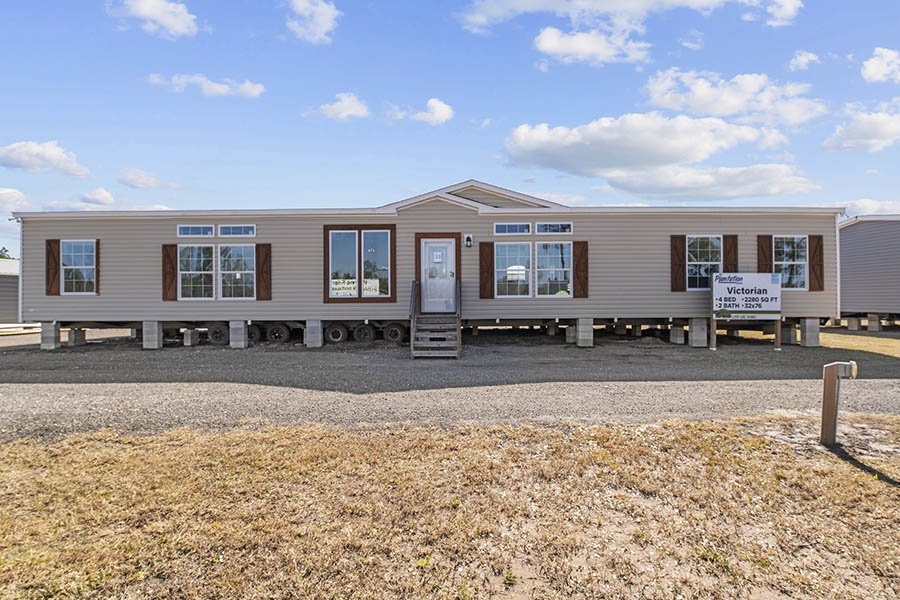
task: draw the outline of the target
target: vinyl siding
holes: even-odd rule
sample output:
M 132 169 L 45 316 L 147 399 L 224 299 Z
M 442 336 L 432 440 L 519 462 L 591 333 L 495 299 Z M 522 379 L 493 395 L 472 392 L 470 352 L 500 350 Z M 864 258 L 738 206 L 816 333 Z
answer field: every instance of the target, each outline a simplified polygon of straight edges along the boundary
M 900 313 L 900 269 L 896 268 L 900 260 L 900 221 L 861 221 L 841 229 L 841 312 L 846 313 Z
M 243 217 L 238 220 L 204 217 L 138 217 L 106 219 L 25 219 L 23 224 L 24 306 L 26 320 L 208 320 L 403 319 L 408 317 L 410 283 L 415 277 L 415 233 L 456 232 L 474 235 L 474 246 L 461 248 L 462 306 L 464 319 L 615 317 L 627 318 L 700 317 L 708 315 L 709 294 L 701 292 L 670 293 L 670 236 L 674 234 L 738 234 L 740 270 L 756 272 L 756 234 L 822 234 L 824 238 L 826 292 L 784 292 L 783 313 L 792 317 L 830 317 L 837 311 L 836 249 L 833 215 L 746 214 L 664 214 L 636 213 L 516 215 L 478 215 L 476 211 L 437 200 L 399 211 L 397 215 L 358 217 L 311 216 Z M 176 224 L 226 224 L 236 222 L 257 224 L 257 237 L 246 239 L 197 238 L 196 243 L 272 243 L 272 301 L 215 301 L 163 302 L 161 298 L 161 244 L 194 243 L 192 239 L 175 237 Z M 589 242 L 590 298 L 555 298 L 479 299 L 479 241 L 515 241 L 546 242 L 556 240 Z M 323 304 L 323 226 L 327 224 L 363 224 L 396 224 L 397 234 L 397 303 Z M 44 248 L 46 239 L 101 239 L 101 296 L 44 296 Z M 492 236 L 493 221 L 573 220 L 576 234 L 556 236 Z
M 18 276 L 10 275 L 0 275 L 0 323 L 17 323 L 19 319 L 18 314 Z
M 495 207 L 502 208 L 532 208 L 538 206 L 537 204 L 529 203 L 512 198 L 492 193 L 476 188 L 467 188 L 463 190 L 453 192 L 454 195 Z

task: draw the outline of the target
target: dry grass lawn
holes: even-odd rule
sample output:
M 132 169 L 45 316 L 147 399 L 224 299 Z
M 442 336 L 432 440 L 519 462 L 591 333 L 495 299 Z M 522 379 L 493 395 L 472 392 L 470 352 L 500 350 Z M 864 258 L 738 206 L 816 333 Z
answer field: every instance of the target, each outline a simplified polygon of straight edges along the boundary
M 815 422 L 801 417 L 702 423 L 673 422 L 640 426 L 613 425 L 562 430 L 533 428 L 381 429 L 360 432 L 312 427 L 245 429 L 217 435 L 183 429 L 151 437 L 124 437 L 109 431 L 49 443 L 23 440 L 0 444 L 0 598 L 898 598 L 900 583 L 900 417 L 845 419 L 849 457 L 822 451 L 814 445 Z
M 822 328 L 820 332 L 820 344 L 825 347 L 875 353 L 893 357 L 900 358 L 900 337 L 893 332 L 878 334 L 871 334 L 864 332 L 854 333 L 845 329 L 829 328 Z M 742 336 L 755 339 L 775 340 L 773 335 L 762 335 L 759 331 L 741 331 Z M 719 333 L 725 333 L 721 329 Z

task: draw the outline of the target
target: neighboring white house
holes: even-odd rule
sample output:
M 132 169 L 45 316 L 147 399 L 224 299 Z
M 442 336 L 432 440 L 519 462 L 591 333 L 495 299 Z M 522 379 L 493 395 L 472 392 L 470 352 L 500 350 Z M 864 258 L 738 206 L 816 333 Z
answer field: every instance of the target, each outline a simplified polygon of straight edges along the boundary
M 0 323 L 17 323 L 19 320 L 19 261 L 11 259 L 0 259 Z

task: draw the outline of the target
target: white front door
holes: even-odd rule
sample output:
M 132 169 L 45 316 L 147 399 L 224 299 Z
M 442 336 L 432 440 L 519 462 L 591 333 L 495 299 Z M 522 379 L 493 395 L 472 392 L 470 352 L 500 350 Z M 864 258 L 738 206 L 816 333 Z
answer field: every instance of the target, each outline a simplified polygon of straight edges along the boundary
M 455 291 L 456 271 L 456 239 L 433 239 L 427 238 L 421 240 L 421 266 L 422 312 L 433 312 L 452 313 L 456 311 Z

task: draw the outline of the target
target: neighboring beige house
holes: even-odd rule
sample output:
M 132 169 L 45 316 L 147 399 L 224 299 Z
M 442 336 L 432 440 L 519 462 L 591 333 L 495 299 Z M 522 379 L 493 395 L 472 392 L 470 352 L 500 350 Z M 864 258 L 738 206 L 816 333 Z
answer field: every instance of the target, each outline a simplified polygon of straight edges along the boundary
M 369 341 L 380 332 L 389 340 L 402 341 L 409 333 L 414 353 L 458 354 L 461 329 L 486 325 L 569 325 L 566 336 L 582 345 L 592 345 L 594 324 L 653 325 L 680 329 L 690 325 L 692 346 L 704 346 L 710 307 L 709 279 L 713 272 L 781 272 L 786 282 L 781 308 L 787 324 L 803 324 L 805 345 L 817 344 L 819 319 L 839 316 L 837 222 L 840 208 L 571 207 L 472 180 L 376 208 L 238 210 L 42 212 L 15 212 L 22 225 L 24 318 L 45 323 L 47 348 L 58 342 L 54 327 L 141 327 L 145 347 L 160 347 L 163 330 L 186 329 L 186 343 L 194 343 L 197 328 L 206 328 L 212 341 L 241 347 L 259 336 L 280 342 L 301 329 L 309 346 L 353 338 Z
M 19 323 L 19 261 L 10 259 L 0 259 L 0 323 L 5 324 Z
M 848 320 L 849 327 L 855 330 L 860 328 L 860 317 L 867 318 L 869 331 L 881 331 L 883 320 L 900 320 L 900 271 L 896 266 L 900 260 L 900 215 L 870 215 L 854 217 L 840 223 L 841 271 L 841 312 Z

